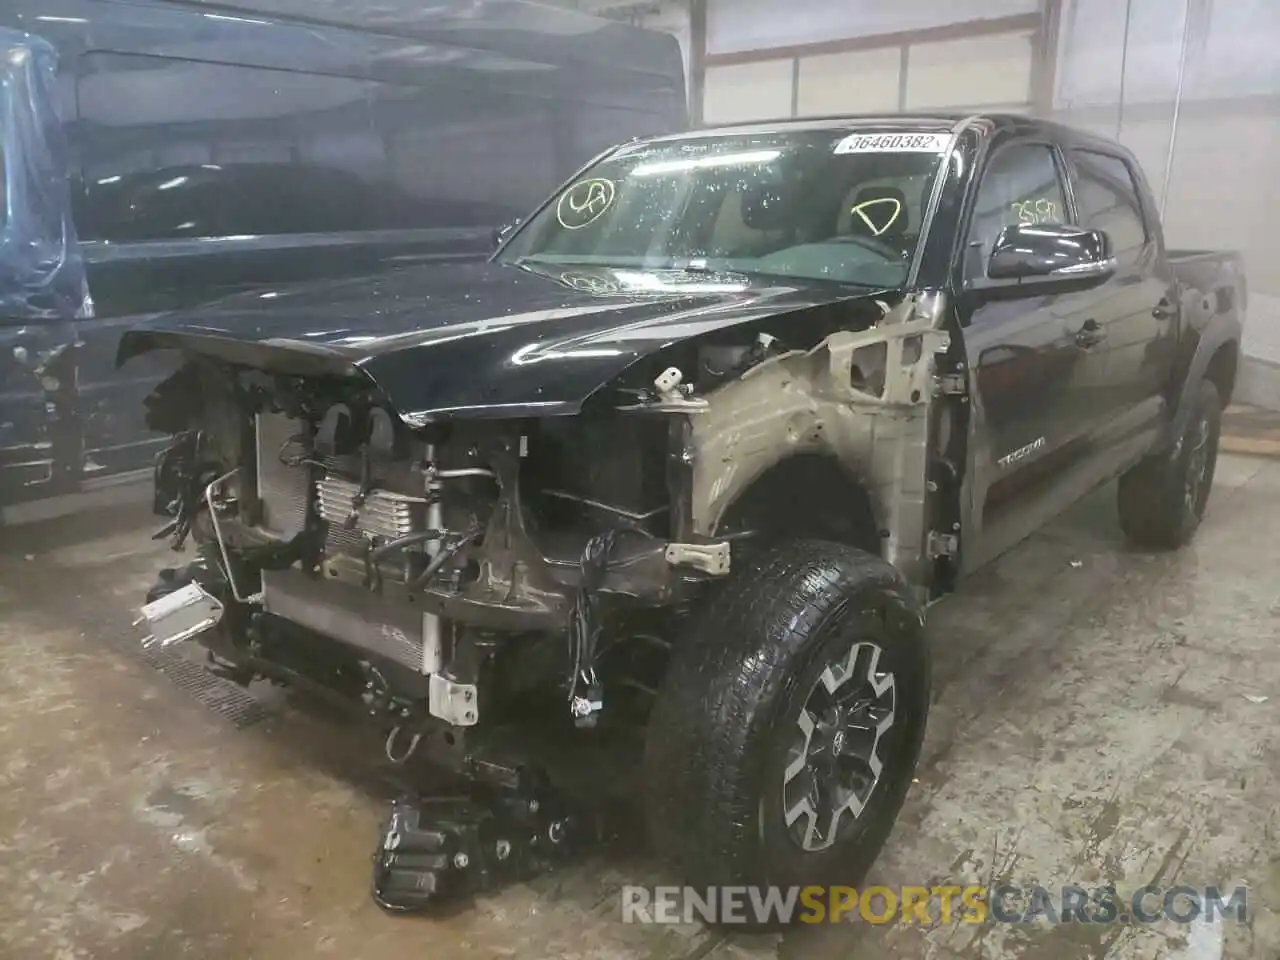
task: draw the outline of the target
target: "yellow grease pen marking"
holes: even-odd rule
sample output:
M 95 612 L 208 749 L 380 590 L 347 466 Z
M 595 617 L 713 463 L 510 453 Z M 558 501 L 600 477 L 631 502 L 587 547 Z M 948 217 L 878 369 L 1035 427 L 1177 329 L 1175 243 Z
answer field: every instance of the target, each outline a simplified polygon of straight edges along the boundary
M 1057 203 L 1046 198 L 1039 198 L 1013 202 L 1010 206 L 1017 216 L 1019 224 L 1026 225 L 1034 225 L 1042 223 L 1056 223 L 1061 222 Z
M 594 178 L 578 182 L 566 190 L 557 203 L 557 218 L 562 227 L 568 230 L 580 229 L 589 225 L 605 213 L 612 205 L 616 196 L 616 187 L 612 181 L 600 178 Z
M 879 237 L 884 233 L 897 221 L 902 211 L 902 203 L 894 197 L 884 197 L 864 201 L 851 208 L 851 213 L 859 217 L 875 237 Z M 867 208 L 885 204 L 893 204 L 893 212 L 882 225 L 878 226 L 866 212 Z

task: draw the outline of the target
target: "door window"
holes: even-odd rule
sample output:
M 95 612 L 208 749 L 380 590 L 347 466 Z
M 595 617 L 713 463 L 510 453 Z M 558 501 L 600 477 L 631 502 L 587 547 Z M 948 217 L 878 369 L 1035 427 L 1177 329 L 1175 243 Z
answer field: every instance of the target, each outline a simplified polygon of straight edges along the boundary
M 1066 212 L 1065 191 L 1053 150 L 1044 144 L 1022 144 L 999 151 L 988 164 L 978 191 L 970 225 L 966 276 L 983 276 L 993 246 L 1001 230 L 1007 226 L 1065 222 Z
M 1104 231 L 1109 236 L 1116 259 L 1122 263 L 1135 261 L 1147 241 L 1147 233 L 1138 192 L 1132 174 L 1125 162 L 1118 157 L 1090 151 L 1073 151 L 1072 158 L 1076 176 L 1076 198 L 1082 227 Z

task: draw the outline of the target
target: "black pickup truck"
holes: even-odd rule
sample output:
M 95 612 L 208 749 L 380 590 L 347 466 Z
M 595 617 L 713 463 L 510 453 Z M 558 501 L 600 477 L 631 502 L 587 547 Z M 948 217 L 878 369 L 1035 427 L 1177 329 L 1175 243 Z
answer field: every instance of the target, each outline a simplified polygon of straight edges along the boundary
M 518 789 L 513 766 L 483 759 L 504 728 L 540 733 L 564 755 L 576 741 L 634 750 L 653 844 L 695 884 L 855 883 L 882 845 L 911 781 L 931 698 L 923 609 L 1098 485 L 1117 477 L 1120 525 L 1137 545 L 1173 549 L 1194 535 L 1212 488 L 1221 411 L 1232 395 L 1246 291 L 1235 255 L 1167 251 L 1151 194 L 1133 157 L 1118 145 L 1045 122 L 1014 116 L 894 116 L 735 127 L 629 142 L 587 166 L 506 237 L 487 264 L 428 267 L 237 297 L 124 337 L 121 359 L 173 347 L 189 360 L 150 400 L 151 425 L 175 437 L 157 468 L 157 502 L 177 543 L 193 532 L 203 554 L 191 567 L 166 571 L 143 610 L 155 644 L 198 636 L 224 675 L 313 684 L 349 698 L 382 725 L 393 762 L 416 750 Z M 411 806 L 394 813 L 376 884 L 385 906 L 411 907 L 485 872 L 531 832 L 501 819 L 485 834 Z

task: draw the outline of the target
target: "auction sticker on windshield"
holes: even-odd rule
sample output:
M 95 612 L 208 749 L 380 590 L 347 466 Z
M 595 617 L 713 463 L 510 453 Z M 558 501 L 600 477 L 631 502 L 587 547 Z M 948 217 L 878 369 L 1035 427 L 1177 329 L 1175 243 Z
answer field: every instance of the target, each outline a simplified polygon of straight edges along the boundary
M 948 135 L 941 133 L 884 133 L 880 134 L 855 134 L 844 138 L 835 146 L 834 153 L 842 154 L 892 152 L 908 152 L 941 153 L 946 149 Z

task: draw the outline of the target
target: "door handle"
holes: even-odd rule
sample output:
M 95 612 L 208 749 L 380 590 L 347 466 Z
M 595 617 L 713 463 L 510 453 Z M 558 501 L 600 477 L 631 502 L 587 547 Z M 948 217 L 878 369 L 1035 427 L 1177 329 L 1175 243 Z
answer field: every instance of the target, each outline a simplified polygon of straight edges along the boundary
M 1105 330 L 1092 318 L 1085 321 L 1080 328 L 1074 335 L 1074 339 L 1077 345 L 1087 349 L 1096 346 L 1105 340 Z
M 1163 299 L 1152 309 L 1152 315 L 1155 319 L 1163 321 L 1174 318 L 1177 312 L 1168 300 Z

